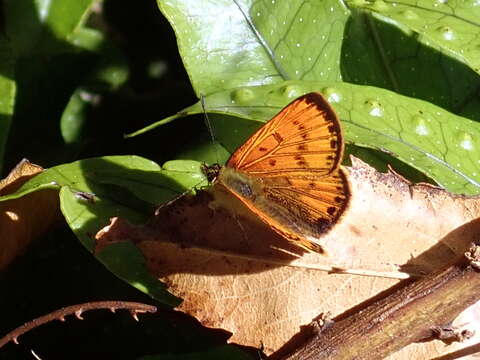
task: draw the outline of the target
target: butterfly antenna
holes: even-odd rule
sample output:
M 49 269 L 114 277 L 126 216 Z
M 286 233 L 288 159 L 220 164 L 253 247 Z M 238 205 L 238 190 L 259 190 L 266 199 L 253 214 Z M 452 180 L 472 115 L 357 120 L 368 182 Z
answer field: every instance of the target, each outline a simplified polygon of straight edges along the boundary
M 180 193 L 170 200 L 159 205 L 155 210 L 155 216 L 159 215 L 160 212 L 163 208 L 168 206 L 175 202 L 181 198 L 182 198 L 193 191 L 193 189 L 196 189 L 198 185 L 199 185 L 206 180 L 201 180 L 192 187 L 188 189 L 187 188 L 184 192 Z
M 205 96 L 202 94 L 200 94 L 200 100 L 204 115 L 204 121 L 210 135 L 211 140 L 215 150 L 216 163 L 220 162 L 219 161 L 219 155 L 217 146 L 217 142 L 215 138 L 212 125 L 208 117 L 208 115 L 206 109 Z

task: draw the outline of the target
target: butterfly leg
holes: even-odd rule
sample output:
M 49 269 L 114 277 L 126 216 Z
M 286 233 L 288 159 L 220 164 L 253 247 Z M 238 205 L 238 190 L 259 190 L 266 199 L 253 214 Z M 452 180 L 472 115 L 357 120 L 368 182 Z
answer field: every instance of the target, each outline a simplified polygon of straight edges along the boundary
M 242 232 L 243 237 L 245 242 L 248 243 L 248 239 L 247 232 L 246 232 L 244 227 L 240 220 L 240 218 L 235 214 L 233 214 L 233 216 L 238 226 Z

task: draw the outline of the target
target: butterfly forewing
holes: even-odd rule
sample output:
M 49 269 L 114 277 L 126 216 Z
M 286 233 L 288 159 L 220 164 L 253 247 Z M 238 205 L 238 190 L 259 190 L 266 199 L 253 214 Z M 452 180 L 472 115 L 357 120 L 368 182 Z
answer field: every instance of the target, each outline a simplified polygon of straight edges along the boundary
M 276 176 L 279 172 L 284 175 L 303 174 L 307 168 L 310 173 L 321 174 L 327 174 L 337 168 L 343 155 L 343 141 L 341 137 L 341 131 L 337 117 L 324 98 L 319 93 L 310 93 L 295 100 L 286 107 L 278 114 L 255 133 L 234 153 L 228 162 L 227 166 L 259 176 Z

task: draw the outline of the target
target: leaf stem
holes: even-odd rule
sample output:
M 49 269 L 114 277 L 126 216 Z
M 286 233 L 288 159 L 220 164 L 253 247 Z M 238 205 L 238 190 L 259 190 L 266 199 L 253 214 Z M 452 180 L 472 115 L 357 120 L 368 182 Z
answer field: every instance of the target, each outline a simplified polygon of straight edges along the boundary
M 147 132 L 159 126 L 164 125 L 172 121 L 185 116 L 188 114 L 180 112 L 171 116 L 167 117 L 162 120 L 158 121 L 143 128 L 134 132 L 127 134 L 124 135 L 124 138 L 129 138 L 137 136 Z

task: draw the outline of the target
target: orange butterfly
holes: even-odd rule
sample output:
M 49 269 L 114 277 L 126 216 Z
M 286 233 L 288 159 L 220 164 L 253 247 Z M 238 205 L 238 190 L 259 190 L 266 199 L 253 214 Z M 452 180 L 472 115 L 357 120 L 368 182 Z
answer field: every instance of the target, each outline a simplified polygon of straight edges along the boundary
M 209 181 L 225 188 L 239 199 L 275 231 L 296 245 L 305 249 L 322 253 L 323 249 L 317 242 L 338 220 L 347 207 L 350 197 L 350 189 L 346 174 L 340 165 L 343 156 L 344 144 L 339 120 L 328 102 L 318 93 L 309 93 L 293 101 L 256 132 L 239 148 L 231 156 L 224 168 L 217 164 L 203 169 Z

